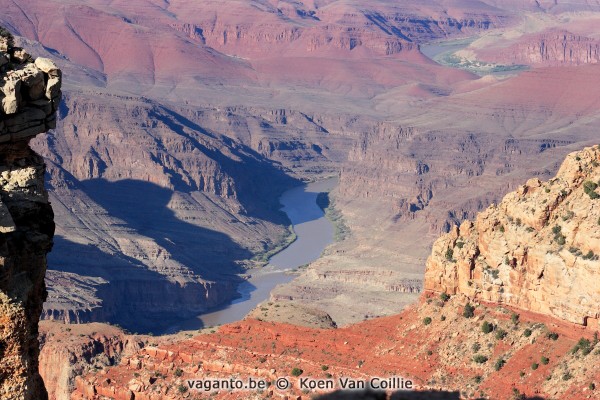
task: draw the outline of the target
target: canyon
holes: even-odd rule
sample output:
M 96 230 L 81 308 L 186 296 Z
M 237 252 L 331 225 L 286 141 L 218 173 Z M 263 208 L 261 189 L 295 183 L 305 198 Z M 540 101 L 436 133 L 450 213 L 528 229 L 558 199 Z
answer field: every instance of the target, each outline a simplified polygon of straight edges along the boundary
M 46 162 L 48 198 L 40 187 L 40 206 L 52 203 L 56 224 L 53 251 L 48 255 L 47 296 L 41 315 L 41 371 L 52 398 L 95 398 L 177 398 L 184 378 L 207 371 L 218 376 L 255 372 L 269 380 L 301 363 L 307 374 L 365 376 L 403 370 L 430 396 L 498 396 L 508 383 L 527 396 L 594 398 L 586 387 L 598 379 L 579 354 L 569 353 L 582 337 L 592 341 L 598 317 L 592 277 L 597 262 L 595 203 L 582 184 L 596 181 L 593 149 L 568 155 L 598 142 L 599 70 L 597 51 L 598 5 L 591 1 L 398 1 L 276 0 L 219 1 L 39 1 L 1 0 L 0 24 L 16 35 L 15 43 L 46 63 L 29 68 L 19 92 L 8 84 L 2 89 L 4 111 L 29 98 L 62 96 L 62 104 L 36 104 L 20 122 L 0 124 L 9 152 L 26 153 L 10 144 L 21 135 L 50 131 L 31 139 L 31 146 Z M 152 335 L 236 301 L 251 275 L 266 265 L 269 256 L 291 242 L 290 221 L 280 209 L 279 197 L 290 188 L 339 175 L 339 184 L 327 197 L 337 239 L 318 260 L 296 270 L 294 280 L 278 287 L 243 321 L 222 327 L 158 337 Z M 351 356 L 337 341 L 355 344 L 369 340 L 377 347 L 377 358 L 366 351 Z M 462 43 L 436 62 L 423 54 L 423 47 Z M 485 319 L 509 335 L 495 341 L 477 330 Z M 470 348 L 478 342 L 490 362 L 474 365 Z M 551 361 L 533 372 L 525 368 L 547 352 Z M 460 310 L 468 303 L 476 304 L 475 317 L 464 319 Z M 37 169 L 36 182 L 41 185 L 42 159 L 31 156 Z M 570 290 L 571 274 L 583 277 L 584 283 Z M 419 371 L 415 357 L 423 356 L 430 362 Z M 492 363 L 503 357 L 507 364 L 497 372 Z M 501 235 L 496 220 L 515 237 Z M 543 250 L 524 249 L 526 240 Z M 558 343 L 546 335 L 559 331 Z M 210 361 L 200 370 L 198 358 Z M 545 183 L 558 173 L 555 184 Z
M 364 10 L 358 2 L 322 4 L 289 3 L 276 7 L 267 2 L 238 2 L 224 13 L 218 2 L 191 3 L 184 1 L 153 5 L 114 3 L 107 9 L 102 1 L 64 8 L 61 2 L 5 2 L 0 23 L 12 30 L 34 55 L 53 58 L 67 76 L 56 130 L 31 142 L 48 163 L 50 194 L 58 222 L 56 244 L 49 258 L 48 297 L 42 318 L 75 323 L 100 321 L 116 323 L 135 332 L 159 331 L 177 319 L 189 318 L 233 299 L 247 269 L 261 264 L 258 259 L 287 240 L 289 223 L 278 209 L 277 199 L 282 192 L 305 181 L 337 175 L 357 137 L 378 125 L 382 114 L 371 105 L 371 97 L 399 85 L 435 82 L 446 90 L 457 82 L 474 79 L 471 75 L 432 64 L 419 51 L 419 42 L 449 34 L 469 33 L 508 23 L 511 13 L 482 4 L 474 11 L 446 10 L 434 1 L 426 10 L 414 5 L 399 6 L 382 2 L 373 10 Z M 165 299 L 162 292 L 173 293 Z
M 600 177 L 600 144 L 569 155 L 555 177 L 546 182 L 533 178 L 478 215 L 475 222 L 466 221 L 437 240 L 427 263 L 424 292 L 418 301 L 397 315 L 375 319 L 337 329 L 317 329 L 264 321 L 261 315 L 194 336 L 151 338 L 144 347 L 123 356 L 117 366 L 91 372 L 75 379 L 74 399 L 133 399 L 192 398 L 203 395 L 187 385 L 187 380 L 201 377 L 226 378 L 236 374 L 266 379 L 272 385 L 264 392 L 215 390 L 210 393 L 212 398 L 307 398 L 327 392 L 301 389 L 299 382 L 303 377 L 353 377 L 357 378 L 400 376 L 415 383 L 417 393 L 395 392 L 391 398 L 491 398 L 495 399 L 534 398 L 592 399 L 597 397 L 595 384 L 600 378 L 600 372 L 594 367 L 600 354 L 597 289 L 598 260 L 595 255 L 600 231 L 598 181 Z M 276 378 L 291 375 L 292 389 L 280 390 L 273 383 Z M 353 392 L 346 398 L 362 398 L 358 392 Z M 582 301 L 562 301 L 574 296 Z M 566 220 L 562 217 L 571 211 L 572 215 Z M 571 251 L 577 245 L 580 252 Z

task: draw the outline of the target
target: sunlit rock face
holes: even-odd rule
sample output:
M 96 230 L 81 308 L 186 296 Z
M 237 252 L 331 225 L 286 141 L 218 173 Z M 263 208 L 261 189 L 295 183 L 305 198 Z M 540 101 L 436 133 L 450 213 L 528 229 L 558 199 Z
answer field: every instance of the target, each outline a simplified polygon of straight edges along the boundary
M 44 185 L 45 161 L 29 147 L 29 140 L 36 135 L 55 127 L 55 114 L 61 95 L 61 73 L 51 60 L 40 58 L 35 60 L 22 49 L 13 47 L 12 38 L 6 31 L 0 29 L 0 273 L 0 399 L 36 400 L 48 398 L 38 370 L 39 345 L 38 340 L 38 323 L 46 293 L 44 278 L 46 270 L 46 255 L 51 250 L 54 231 L 53 214 Z

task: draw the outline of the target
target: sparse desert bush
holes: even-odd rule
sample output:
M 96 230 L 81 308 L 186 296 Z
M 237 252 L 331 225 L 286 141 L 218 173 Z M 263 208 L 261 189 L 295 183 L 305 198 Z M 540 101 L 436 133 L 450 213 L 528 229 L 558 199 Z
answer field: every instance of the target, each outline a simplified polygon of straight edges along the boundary
M 530 337 L 532 334 L 532 330 L 528 328 L 526 329 L 525 329 L 523 334 L 524 334 L 525 337 Z
M 600 198 L 600 195 L 595 191 L 598 187 L 598 184 L 594 182 L 590 181 L 586 181 L 583 185 L 584 191 L 591 199 L 596 199 Z
M 291 375 L 295 377 L 297 377 L 303 374 L 304 371 L 302 369 L 295 367 L 291 370 Z
M 477 355 L 473 357 L 473 361 L 480 364 L 486 363 L 488 361 L 488 357 L 481 355 Z
M 585 356 L 591 353 L 591 352 L 593 348 L 592 344 L 589 339 L 581 338 L 580 339 L 576 345 L 572 348 L 571 353 L 574 354 L 578 353 L 580 351 Z
M 423 324 L 426 325 L 427 325 L 431 324 L 432 320 L 432 318 L 430 317 L 425 317 L 423 320 Z
M 543 365 L 547 365 L 549 362 L 549 358 L 548 358 L 544 356 L 541 357 L 541 362 Z
M 502 329 L 498 329 L 496 332 L 496 336 L 495 334 L 496 339 L 500 340 L 504 339 L 507 335 L 507 331 L 506 331 Z
M 473 306 L 469 303 L 467 303 L 464 307 L 463 312 L 463 316 L 466 318 L 470 318 L 474 317 L 474 313 L 475 307 Z
M 503 358 L 499 358 L 494 365 L 494 369 L 497 371 L 498 371 L 503 368 L 503 367 L 506 363 L 506 362 Z
M 513 313 L 511 316 L 511 321 L 514 323 L 512 324 L 517 324 L 519 321 L 520 315 L 516 313 Z
M 531 365 L 531 369 L 533 370 L 537 370 L 539 366 L 539 364 L 538 363 L 534 363 Z
M 493 324 L 490 323 L 486 321 L 485 320 L 482 324 L 481 329 L 483 333 L 487 334 L 493 331 Z

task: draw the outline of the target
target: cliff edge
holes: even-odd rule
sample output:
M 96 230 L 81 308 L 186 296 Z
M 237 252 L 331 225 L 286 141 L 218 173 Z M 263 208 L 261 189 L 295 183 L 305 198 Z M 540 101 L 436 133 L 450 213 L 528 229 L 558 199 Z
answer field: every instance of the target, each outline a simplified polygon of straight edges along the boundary
M 556 177 L 547 182 L 531 179 L 516 191 L 505 196 L 500 204 L 491 206 L 479 215 L 475 221 L 466 221 L 436 241 L 428 261 L 425 277 L 425 290 L 453 294 L 463 294 L 471 299 L 509 305 L 585 326 L 595 330 L 599 330 L 600 294 L 597 283 L 600 276 L 600 193 L 600 145 L 570 154 L 563 163 Z
M 46 270 L 46 254 L 51 250 L 54 231 L 53 214 L 44 185 L 45 164 L 42 158 L 29 148 L 29 140 L 37 135 L 55 127 L 55 113 L 60 100 L 61 72 L 51 60 L 40 58 L 35 60 L 22 49 L 13 46 L 12 36 L 0 27 L 0 262 L 0 398 L 7 400 L 42 400 L 48 398 L 43 382 L 38 372 L 39 345 L 38 340 L 38 323 L 46 293 L 44 278 Z

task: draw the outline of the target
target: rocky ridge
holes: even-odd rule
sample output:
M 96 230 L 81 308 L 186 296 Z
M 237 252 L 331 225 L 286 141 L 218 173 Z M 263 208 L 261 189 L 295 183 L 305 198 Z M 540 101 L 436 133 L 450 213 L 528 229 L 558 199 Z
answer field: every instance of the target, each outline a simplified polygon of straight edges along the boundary
M 44 278 L 46 270 L 46 254 L 51 250 L 54 231 L 53 214 L 44 185 L 45 164 L 43 158 L 30 149 L 29 140 L 36 135 L 55 127 L 55 112 L 60 101 L 61 72 L 51 60 L 38 58 L 34 60 L 22 49 L 13 47 L 12 35 L 0 28 L 0 157 L 0 375 L 0 398 L 10 400 L 42 400 L 48 397 L 38 370 L 39 343 L 38 338 L 38 323 L 46 293 Z
M 493 205 L 478 215 L 475 221 L 466 221 L 436 241 L 431 255 L 427 262 L 425 290 L 454 294 L 460 293 L 472 299 L 504 304 L 550 316 L 599 330 L 600 300 L 597 284 L 600 264 L 597 257 L 600 252 L 600 195 L 597 191 L 600 179 L 600 147 L 589 147 L 582 151 L 570 154 L 555 177 L 546 183 L 534 178 L 508 195 L 497 205 Z

